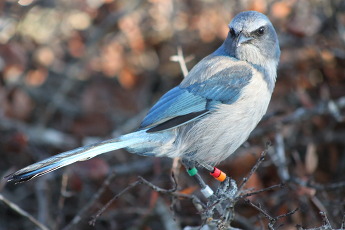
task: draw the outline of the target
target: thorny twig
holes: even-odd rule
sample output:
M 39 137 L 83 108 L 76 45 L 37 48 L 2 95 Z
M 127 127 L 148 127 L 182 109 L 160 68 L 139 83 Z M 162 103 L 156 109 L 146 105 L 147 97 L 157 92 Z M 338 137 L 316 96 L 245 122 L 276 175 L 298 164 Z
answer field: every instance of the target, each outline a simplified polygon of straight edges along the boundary
M 234 181 L 229 179 L 226 183 L 221 184 L 215 193 L 214 202 L 209 202 L 207 205 L 203 204 L 196 196 L 177 192 L 177 185 L 175 177 L 173 173 L 171 177 L 173 185 L 171 189 L 163 189 L 153 184 L 142 177 L 139 176 L 137 181 L 133 182 L 127 187 L 115 196 L 102 207 L 92 219 L 89 223 L 90 225 L 94 225 L 97 219 L 110 205 L 113 202 L 126 192 L 138 185 L 143 184 L 149 187 L 153 190 L 159 193 L 171 195 L 174 198 L 182 198 L 191 199 L 194 205 L 200 213 L 205 224 L 210 225 L 216 224 L 216 226 L 221 227 L 231 228 L 230 225 L 234 217 L 234 212 L 233 207 L 238 200 L 270 190 L 283 187 L 283 184 L 276 185 L 263 189 L 249 193 L 240 195 L 240 190 L 232 189 Z M 266 148 L 261 154 L 261 155 L 246 178 L 244 178 L 241 184 L 241 188 L 243 188 L 249 179 L 259 167 L 267 153 L 270 143 L 267 143 Z M 272 227 L 276 221 L 283 217 L 293 214 L 297 210 L 288 213 L 274 218 L 264 212 L 269 219 Z M 223 211 L 219 212 L 221 218 L 213 219 L 213 211 L 219 204 Z
M 279 219 L 292 215 L 299 210 L 297 208 L 285 214 L 277 216 L 278 217 L 273 217 L 268 214 L 265 210 L 258 205 L 254 204 L 254 203 L 247 199 L 245 199 L 245 202 L 249 204 L 256 209 L 262 214 L 269 220 L 268 228 L 271 230 L 274 230 L 274 226 Z
M 320 214 L 322 218 L 323 222 L 323 225 L 326 226 L 330 227 L 332 229 L 331 223 L 330 222 L 325 212 L 321 211 Z
M 237 197 L 237 200 L 245 198 L 251 196 L 256 195 L 260 193 L 272 190 L 277 188 L 281 188 L 285 187 L 285 184 L 283 183 L 280 184 L 271 186 L 267 188 L 261 189 L 257 191 L 247 193 Z
M 298 225 L 295 227 L 299 230 L 344 230 L 345 228 L 345 212 L 343 215 L 343 219 L 341 225 L 342 226 L 338 229 L 333 228 L 325 212 L 322 211 L 318 213 L 322 216 L 321 217 L 323 222 L 323 225 L 319 227 L 313 228 L 304 228 L 300 225 Z
M 101 187 L 96 193 L 93 197 L 81 210 L 72 220 L 64 229 L 65 230 L 71 229 L 75 226 L 84 218 L 86 214 L 91 208 L 95 203 L 101 196 L 109 185 L 111 181 L 115 178 L 116 174 L 113 172 L 114 173 L 110 173 L 108 177 L 106 178 Z
M 248 181 L 251 176 L 256 172 L 258 168 L 264 160 L 266 155 L 267 155 L 268 149 L 271 145 L 272 144 L 268 142 L 267 144 L 266 142 L 266 146 L 264 150 L 261 154 L 259 158 L 255 164 L 252 168 L 250 172 L 246 178 L 245 176 L 242 180 L 242 182 L 239 186 L 238 189 L 238 193 L 241 191 Z M 239 195 L 237 194 L 236 194 L 237 197 Z
M 341 188 L 345 188 L 345 184 L 344 180 L 343 182 L 334 183 L 326 185 L 316 183 L 312 181 L 308 180 L 307 181 L 297 178 L 291 178 L 291 182 L 292 182 L 301 186 L 312 188 L 318 190 L 333 190 Z
M 143 159 L 143 160 L 132 162 L 128 164 L 124 165 L 117 165 L 113 167 L 112 166 L 112 171 L 104 181 L 102 185 L 86 205 L 76 214 L 72 220 L 64 229 L 64 230 L 73 229 L 82 219 L 86 217 L 88 212 L 90 212 L 90 211 L 94 205 L 100 198 L 110 184 L 113 179 L 117 176 L 121 176 L 129 174 L 134 172 L 134 171 L 138 173 L 138 174 L 142 174 L 146 172 L 152 168 L 153 163 L 151 159 Z M 168 162 L 163 159 L 160 161 L 163 163 Z M 162 164 L 165 165 L 169 165 L 167 164 Z
M 94 226 L 97 219 L 100 215 L 102 215 L 105 210 L 117 199 L 122 195 L 131 189 L 142 183 L 140 180 L 138 180 L 132 183 L 119 193 L 115 196 L 109 201 L 98 211 L 96 215 L 92 217 L 92 218 L 89 222 L 90 225 Z
M 257 170 L 260 165 L 264 160 L 270 146 L 270 143 L 267 143 L 266 148 L 261 154 L 260 157 L 252 168 L 250 172 L 247 177 L 243 178 L 243 180 L 239 188 L 237 188 L 236 183 L 232 179 L 228 179 L 220 184 L 215 194 L 210 199 L 206 208 L 204 212 L 206 213 L 204 220 L 204 224 L 208 224 L 210 218 L 213 223 L 217 222 L 217 225 L 226 226 L 230 227 L 230 223 L 234 220 L 234 206 L 238 200 L 270 190 L 277 188 L 280 188 L 284 186 L 283 184 L 275 185 L 261 190 L 246 194 L 240 195 L 243 191 L 242 190 L 245 185 L 249 179 Z M 221 216 L 218 220 L 213 218 L 214 212 L 215 208 Z
M 177 186 L 173 173 L 171 177 L 173 182 L 173 187 L 170 189 L 164 189 L 157 186 L 148 181 L 139 175 L 138 180 L 132 183 L 116 195 L 101 208 L 94 217 L 90 220 L 89 224 L 93 226 L 94 226 L 96 221 L 99 216 L 103 214 L 106 209 L 117 199 L 122 195 L 131 189 L 141 184 L 147 185 L 149 187 L 153 190 L 159 193 L 171 195 L 175 197 L 184 198 L 190 199 L 198 201 L 199 200 L 195 196 L 182 193 L 176 192 Z

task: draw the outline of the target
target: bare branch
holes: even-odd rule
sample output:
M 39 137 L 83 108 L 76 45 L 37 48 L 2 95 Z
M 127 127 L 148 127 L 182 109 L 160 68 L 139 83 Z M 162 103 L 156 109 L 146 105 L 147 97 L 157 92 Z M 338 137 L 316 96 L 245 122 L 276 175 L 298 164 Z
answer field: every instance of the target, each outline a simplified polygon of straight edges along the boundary
M 62 221 L 62 212 L 65 202 L 65 198 L 69 195 L 67 191 L 68 177 L 68 175 L 65 171 L 62 177 L 60 192 L 60 197 L 58 201 L 58 216 L 57 216 L 55 225 L 54 229 L 60 229 L 60 227 L 59 227 Z
M 260 157 L 252 168 L 250 172 L 246 178 L 245 176 L 242 180 L 242 183 L 240 184 L 238 188 L 238 192 L 240 192 L 248 181 L 251 176 L 256 172 L 258 168 L 264 160 L 266 155 L 267 155 L 268 149 L 271 145 L 272 144 L 268 142 L 266 145 L 265 150 L 261 153 Z
M 283 137 L 281 133 L 277 132 L 275 136 L 275 153 L 270 154 L 272 160 L 276 167 L 278 171 L 278 173 L 282 181 L 288 181 L 290 178 L 290 174 L 289 174 L 287 161 L 285 153 L 285 146 Z
M 254 204 L 254 203 L 247 199 L 245 199 L 245 202 L 249 204 L 256 209 L 262 214 L 269 220 L 268 228 L 271 230 L 274 230 L 274 226 L 279 219 L 292 215 L 299 210 L 297 209 L 299 208 L 294 209 L 294 210 L 282 215 L 276 216 L 278 217 L 273 217 L 271 216 L 259 205 Z
M 131 189 L 142 183 L 140 180 L 138 180 L 132 183 L 119 193 L 110 200 L 97 212 L 95 216 L 93 216 L 91 220 L 89 222 L 90 225 L 94 226 L 96 221 L 99 216 L 103 214 L 106 209 L 117 199 L 122 195 Z
M 332 228 L 331 224 L 325 212 L 321 211 L 320 213 L 321 217 L 322 215 L 323 225 L 329 227 L 331 230 Z
M 186 77 L 188 74 L 188 70 L 186 66 L 185 58 L 184 58 L 182 49 L 179 45 L 177 48 L 177 55 L 172 56 L 170 59 L 172 61 L 178 62 L 179 64 L 184 77 Z
M 77 214 L 68 225 L 64 227 L 64 230 L 72 229 L 84 218 L 85 218 L 87 213 L 91 208 L 99 199 L 109 185 L 111 181 L 115 178 L 116 174 L 114 172 L 108 175 L 108 176 L 103 183 L 100 189 L 98 189 L 98 190 L 92 198 Z
M 48 228 L 41 223 L 36 219 L 28 213 L 22 209 L 17 205 L 7 199 L 1 194 L 0 195 L 0 200 L 1 200 L 10 208 L 14 211 L 16 212 L 20 215 L 26 218 L 34 224 L 39 228 L 43 230 L 48 230 Z
M 325 190 L 333 190 L 341 188 L 345 188 L 345 183 L 344 181 L 336 183 L 329 184 L 325 185 L 313 182 L 314 181 L 307 180 L 303 180 L 299 178 L 291 178 L 291 182 L 292 182 L 301 186 L 312 188 L 320 191 Z
M 191 199 L 192 200 L 198 200 L 195 196 L 182 193 L 176 192 L 177 186 L 175 182 L 175 179 L 173 173 L 172 175 L 172 179 L 174 183 L 173 188 L 169 189 L 164 189 L 157 186 L 148 181 L 139 175 L 138 180 L 132 183 L 116 195 L 101 208 L 97 213 L 89 222 L 90 225 L 94 226 L 96 221 L 99 216 L 103 214 L 106 209 L 117 199 L 122 195 L 131 189 L 137 186 L 137 185 L 144 184 L 151 188 L 153 190 L 159 193 L 171 195 L 175 197 Z
M 257 191 L 252 192 L 244 194 L 236 198 L 239 199 L 237 200 L 251 196 L 256 195 L 260 193 L 276 189 L 277 188 L 281 188 L 285 187 L 285 184 L 283 183 L 280 184 L 271 186 L 267 188 L 261 189 Z

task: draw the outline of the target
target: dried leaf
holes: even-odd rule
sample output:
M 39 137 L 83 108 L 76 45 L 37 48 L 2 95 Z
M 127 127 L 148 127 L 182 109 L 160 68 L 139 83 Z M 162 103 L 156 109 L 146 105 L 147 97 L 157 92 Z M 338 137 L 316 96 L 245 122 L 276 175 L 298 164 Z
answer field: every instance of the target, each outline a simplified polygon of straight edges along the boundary
M 198 189 L 200 188 L 197 186 L 191 186 L 189 187 L 188 187 L 180 191 L 179 192 L 183 194 L 187 194 L 187 195 L 191 194 L 197 190 Z

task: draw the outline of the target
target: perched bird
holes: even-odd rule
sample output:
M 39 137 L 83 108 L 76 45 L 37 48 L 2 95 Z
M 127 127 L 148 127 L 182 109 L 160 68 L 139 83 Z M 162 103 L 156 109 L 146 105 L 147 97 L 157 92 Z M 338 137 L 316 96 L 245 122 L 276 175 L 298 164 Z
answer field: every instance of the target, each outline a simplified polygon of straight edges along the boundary
M 191 161 L 215 165 L 230 156 L 247 138 L 266 112 L 276 82 L 276 71 L 280 55 L 279 43 L 274 27 L 266 16 L 258 12 L 252 11 L 240 12 L 230 23 L 228 36 L 222 45 L 214 52 L 200 61 L 189 73 L 180 84 L 166 93 L 150 110 L 137 131 L 109 140 L 65 152 L 26 167 L 8 176 L 7 181 L 20 182 L 25 181 L 42 175 L 78 161 L 84 161 L 103 153 L 122 148 L 136 154 L 163 157 L 180 157 Z

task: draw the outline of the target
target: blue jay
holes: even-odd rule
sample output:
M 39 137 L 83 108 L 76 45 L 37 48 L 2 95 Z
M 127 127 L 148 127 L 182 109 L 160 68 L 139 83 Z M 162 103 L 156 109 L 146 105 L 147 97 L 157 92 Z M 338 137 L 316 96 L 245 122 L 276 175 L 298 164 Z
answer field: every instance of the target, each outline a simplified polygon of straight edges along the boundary
M 197 63 L 180 84 L 166 93 L 150 110 L 137 131 L 112 139 L 64 152 L 24 168 L 8 176 L 7 181 L 19 182 L 26 181 L 45 174 L 78 161 L 85 161 L 103 153 L 123 148 L 133 153 L 146 156 L 169 157 L 178 157 L 198 163 L 205 163 L 214 165 L 222 161 L 232 154 L 248 137 L 266 112 L 274 88 L 276 77 L 276 71 L 280 55 L 279 43 L 274 27 L 266 16 L 258 12 L 248 11 L 237 14 L 230 23 L 228 36 L 222 45 L 214 52 Z

